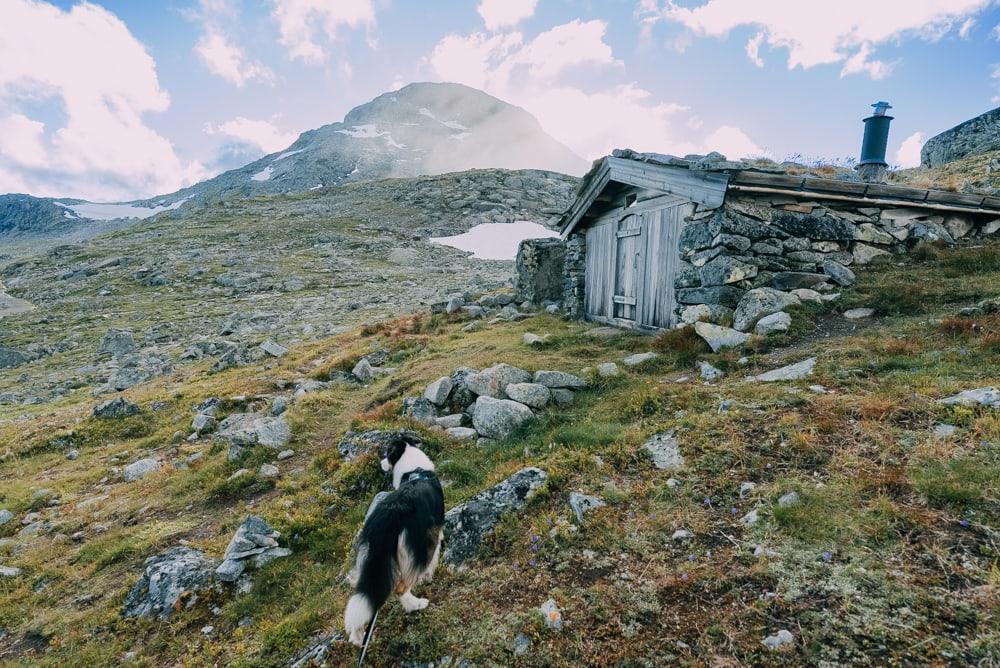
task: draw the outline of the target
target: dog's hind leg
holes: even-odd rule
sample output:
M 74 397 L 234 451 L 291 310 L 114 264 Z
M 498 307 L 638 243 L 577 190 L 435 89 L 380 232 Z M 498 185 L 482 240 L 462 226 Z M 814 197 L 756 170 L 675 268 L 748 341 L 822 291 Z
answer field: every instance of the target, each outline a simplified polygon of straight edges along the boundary
M 439 561 L 441 547 L 443 535 L 443 528 L 437 531 L 437 538 L 434 550 L 428 565 L 424 572 L 421 576 L 419 582 L 422 583 L 430 582 L 432 579 Z
M 424 598 L 418 598 L 413 595 L 409 589 L 399 595 L 400 603 L 406 612 L 413 612 L 421 610 L 427 607 L 429 603 L 428 599 Z

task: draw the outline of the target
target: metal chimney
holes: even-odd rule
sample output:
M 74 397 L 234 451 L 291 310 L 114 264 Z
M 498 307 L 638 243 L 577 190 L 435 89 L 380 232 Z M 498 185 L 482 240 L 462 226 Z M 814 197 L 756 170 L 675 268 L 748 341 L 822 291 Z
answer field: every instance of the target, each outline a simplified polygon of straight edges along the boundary
M 863 181 L 881 183 L 887 181 L 888 165 L 885 159 L 888 140 L 889 126 L 894 117 L 886 115 L 886 111 L 892 108 L 888 102 L 880 101 L 871 105 L 875 110 L 872 115 L 864 119 L 865 127 L 860 159 L 857 169 Z

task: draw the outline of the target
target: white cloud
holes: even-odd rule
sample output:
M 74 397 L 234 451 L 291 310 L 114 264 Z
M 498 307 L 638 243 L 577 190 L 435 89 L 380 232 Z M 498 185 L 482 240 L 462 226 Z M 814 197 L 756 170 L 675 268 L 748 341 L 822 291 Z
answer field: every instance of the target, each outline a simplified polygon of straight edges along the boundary
M 996 81 L 997 90 L 1000 91 L 1000 63 L 992 64 L 991 78 Z M 991 102 L 995 104 L 1000 102 L 1000 92 L 991 99 Z
M 321 41 L 334 41 L 341 26 L 353 29 L 364 27 L 371 31 L 376 23 L 374 6 L 372 0 L 272 0 L 274 6 L 272 17 L 278 22 L 280 42 L 288 49 L 290 58 L 299 59 L 308 64 L 320 64 L 326 60 L 327 52 Z
M 990 33 L 991 37 L 995 40 L 1000 41 L 1000 24 L 997 24 Z
M 212 73 L 239 87 L 250 81 L 256 80 L 273 83 L 275 74 L 267 67 L 257 62 L 249 62 L 243 50 L 230 42 L 226 36 L 220 32 L 216 32 L 210 29 L 199 40 L 195 47 L 195 52 L 201 59 Z
M 295 141 L 298 136 L 294 133 L 283 133 L 270 121 L 248 119 L 244 117 L 237 117 L 216 126 L 207 123 L 204 129 L 207 134 L 214 135 L 223 135 L 257 147 L 265 154 L 274 153 L 287 147 Z
M 972 28 L 976 25 L 976 20 L 973 18 L 967 18 L 962 24 L 958 32 L 958 36 L 962 39 L 967 39 L 971 34 Z
M 759 32 L 746 43 L 746 53 L 751 62 L 759 68 L 764 67 L 764 62 L 759 54 L 759 49 L 762 42 L 766 36 L 764 32 Z
M 115 15 L 94 4 L 79 4 L 66 12 L 48 3 L 25 0 L 5 0 L 0 3 L 0 25 L 4 26 L 0 53 L 0 192 L 15 190 L 50 196 L 73 196 L 92 199 L 125 199 L 168 192 L 201 179 L 205 171 L 198 162 L 182 163 L 169 141 L 144 124 L 145 113 L 166 111 L 170 102 L 167 92 L 160 87 L 153 59 Z M 40 101 L 65 113 L 57 122 L 29 117 Z
M 895 153 L 894 163 L 901 168 L 910 168 L 919 166 L 921 161 L 921 149 L 925 141 L 925 137 L 924 133 L 919 131 L 912 134 L 903 140 Z
M 803 2 L 799 0 L 707 0 L 693 8 L 678 6 L 674 0 L 664 0 L 663 7 L 652 10 L 647 2 L 640 16 L 646 25 L 653 21 L 664 20 L 680 23 L 699 35 L 723 38 L 736 27 L 747 26 L 758 28 L 770 47 L 788 49 L 788 69 L 799 67 L 806 69 L 822 64 L 845 63 L 842 75 L 864 72 L 875 78 L 884 77 L 891 71 L 891 64 L 869 59 L 875 46 L 909 37 L 936 40 L 953 29 L 955 25 L 992 4 L 993 0 L 883 0 L 877 3 L 866 0 L 839 0 L 835 2 Z M 754 60 L 748 44 L 748 55 Z
M 501 28 L 513 26 L 522 21 L 534 15 L 538 0 L 481 0 L 477 8 L 478 13 L 484 21 L 487 30 L 494 31 Z
M 527 41 L 520 32 L 452 34 L 439 41 L 429 57 L 429 65 L 440 80 L 460 82 L 483 90 L 513 104 L 523 107 L 535 116 L 547 132 L 588 160 L 600 157 L 619 147 L 683 154 L 717 149 L 735 157 L 743 151 L 756 153 L 761 151 L 736 128 L 720 128 L 699 140 L 678 135 L 674 127 L 684 125 L 677 117 L 687 110 L 683 105 L 653 100 L 652 94 L 633 81 L 602 85 L 593 84 L 587 89 L 573 85 L 574 75 L 585 69 L 589 83 L 599 81 L 606 72 L 622 72 L 622 65 L 604 39 L 606 24 L 600 21 L 573 21 L 554 27 Z

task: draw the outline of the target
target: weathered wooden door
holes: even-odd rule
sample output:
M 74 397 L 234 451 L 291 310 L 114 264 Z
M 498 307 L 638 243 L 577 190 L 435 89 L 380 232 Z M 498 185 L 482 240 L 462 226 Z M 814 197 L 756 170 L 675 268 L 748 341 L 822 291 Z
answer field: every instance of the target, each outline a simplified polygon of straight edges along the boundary
M 681 201 L 663 206 L 643 213 L 643 233 L 645 265 L 638 309 L 637 323 L 641 328 L 667 329 L 674 325 L 674 312 L 676 307 L 675 278 L 679 263 L 679 238 L 685 214 L 686 202 Z
M 624 217 L 619 221 L 616 236 L 615 290 L 613 295 L 614 317 L 619 319 L 633 321 L 637 320 L 639 299 L 643 286 L 643 279 L 645 260 L 645 247 L 643 215 L 632 214 Z

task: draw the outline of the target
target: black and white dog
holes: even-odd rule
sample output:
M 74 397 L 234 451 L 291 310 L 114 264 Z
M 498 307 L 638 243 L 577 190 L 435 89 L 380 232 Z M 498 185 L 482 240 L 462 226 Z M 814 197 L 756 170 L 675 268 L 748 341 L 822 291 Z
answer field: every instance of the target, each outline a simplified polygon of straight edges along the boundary
M 431 580 L 439 558 L 444 522 L 444 501 L 442 489 L 431 461 L 417 446 L 418 440 L 402 434 L 392 441 L 381 464 L 384 471 L 392 472 L 394 491 L 384 498 L 365 520 L 358 543 L 357 561 L 348 579 L 355 590 L 345 609 L 345 628 L 352 643 L 362 646 L 366 629 L 378 609 L 395 593 L 407 613 L 427 608 L 428 599 L 414 597 L 410 590 L 418 584 Z

